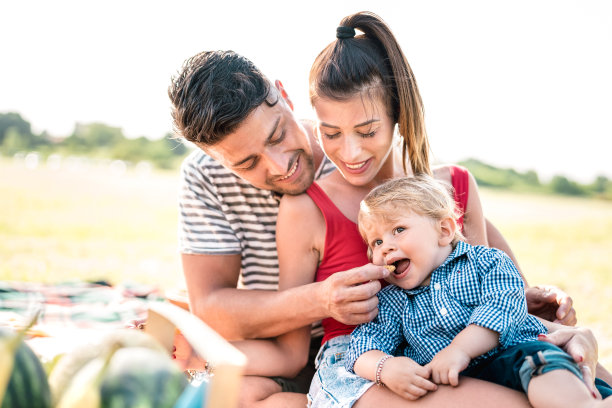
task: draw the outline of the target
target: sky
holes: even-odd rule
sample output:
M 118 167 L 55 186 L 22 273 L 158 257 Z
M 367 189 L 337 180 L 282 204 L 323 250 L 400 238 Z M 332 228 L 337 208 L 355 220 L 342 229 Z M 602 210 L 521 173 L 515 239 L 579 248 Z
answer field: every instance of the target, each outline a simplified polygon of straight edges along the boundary
M 204 50 L 231 49 L 250 58 L 271 80 L 280 79 L 290 94 L 300 118 L 314 118 L 308 99 L 308 72 L 315 57 L 335 36 L 335 30 L 342 17 L 363 10 L 375 12 L 386 21 L 395 34 L 415 74 L 425 105 L 427 127 L 435 162 L 455 162 L 472 157 L 497 166 L 537 171 L 543 181 L 557 174 L 586 183 L 598 175 L 612 176 L 612 2 L 605 0 L 523 0 L 507 1 L 485 0 L 403 0 L 213 1 L 174 1 L 108 0 L 103 2 L 55 0 L 1 2 L 0 49 L 0 112 L 18 112 L 32 124 L 34 132 L 46 131 L 55 136 L 69 136 L 76 123 L 100 122 L 122 128 L 127 137 L 159 138 L 172 130 L 167 89 L 171 79 L 186 58 Z

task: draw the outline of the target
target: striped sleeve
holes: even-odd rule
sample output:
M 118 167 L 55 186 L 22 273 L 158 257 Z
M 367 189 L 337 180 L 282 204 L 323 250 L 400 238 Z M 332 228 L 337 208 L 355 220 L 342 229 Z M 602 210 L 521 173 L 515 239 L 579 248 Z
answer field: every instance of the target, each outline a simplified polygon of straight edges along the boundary
M 218 189 L 223 187 L 214 185 L 210 182 L 209 173 L 215 171 L 214 167 L 198 168 L 196 162 L 186 160 L 181 167 L 181 183 L 179 195 L 179 249 L 181 253 L 192 254 L 211 254 L 218 255 L 241 254 L 240 242 L 226 216 L 219 199 L 220 195 Z

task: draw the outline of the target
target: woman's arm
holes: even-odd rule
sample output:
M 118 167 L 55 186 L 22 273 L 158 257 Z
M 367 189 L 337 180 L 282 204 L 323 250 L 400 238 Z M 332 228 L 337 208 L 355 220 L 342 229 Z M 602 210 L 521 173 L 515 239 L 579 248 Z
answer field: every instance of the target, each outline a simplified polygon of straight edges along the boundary
M 266 376 L 264 377 L 280 376 L 290 378 L 294 378 L 307 363 L 310 340 L 310 325 L 303 328 L 297 329 L 273 339 L 265 340 L 246 340 L 231 343 L 247 356 L 247 363 L 244 374 L 249 375 Z
M 469 182 L 468 199 L 464 216 L 464 234 L 468 242 L 472 245 L 489 245 L 487 234 L 486 224 L 477 184 L 472 174 L 468 172 Z
M 314 280 L 319 261 L 319 248 L 323 248 L 325 233 L 325 222 L 322 215 L 310 198 L 306 194 L 296 196 L 285 196 L 281 201 L 278 214 L 276 236 L 279 265 L 279 291 L 285 291 L 302 285 L 311 284 Z M 247 355 L 248 359 L 246 370 L 246 375 L 276 376 L 294 377 L 307 363 L 310 340 L 310 325 L 293 330 L 270 340 L 254 340 L 235 342 L 236 346 Z M 287 316 L 288 320 L 294 316 Z

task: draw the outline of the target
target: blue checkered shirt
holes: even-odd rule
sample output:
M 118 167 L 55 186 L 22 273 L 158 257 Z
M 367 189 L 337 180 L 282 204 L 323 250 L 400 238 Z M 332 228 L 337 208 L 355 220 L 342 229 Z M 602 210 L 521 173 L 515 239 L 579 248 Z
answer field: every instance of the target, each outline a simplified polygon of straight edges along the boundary
M 370 350 L 380 350 L 388 354 L 408 357 L 422 365 L 427 364 L 440 351 L 449 345 L 456 335 L 471 323 L 498 332 L 500 345 L 482 356 L 488 356 L 502 349 L 521 343 L 536 340 L 538 334 L 547 332 L 546 328 L 534 317 L 527 314 L 523 280 L 510 258 L 502 251 L 482 246 L 472 246 L 460 241 L 449 257 L 432 273 L 430 285 L 408 290 L 390 284 L 379 292 L 379 314 L 373 321 L 359 326 L 353 331 L 345 367 L 352 372 L 355 361 L 362 354 Z

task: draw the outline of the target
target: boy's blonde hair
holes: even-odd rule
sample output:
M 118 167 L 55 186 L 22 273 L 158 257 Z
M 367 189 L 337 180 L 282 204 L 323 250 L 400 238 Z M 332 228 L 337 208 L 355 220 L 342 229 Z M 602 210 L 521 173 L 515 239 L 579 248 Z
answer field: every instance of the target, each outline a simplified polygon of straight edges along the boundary
M 366 239 L 363 227 L 365 222 L 375 222 L 377 218 L 386 222 L 393 221 L 399 218 L 407 211 L 411 211 L 417 214 L 428 217 L 435 221 L 439 221 L 445 218 L 451 218 L 456 222 L 461 215 L 456 207 L 451 186 L 447 186 L 428 175 L 422 174 L 415 176 L 392 179 L 373 189 L 361 202 L 358 216 L 359 230 L 362 237 Z M 458 241 L 465 241 L 463 234 L 457 229 L 451 243 L 454 247 Z

